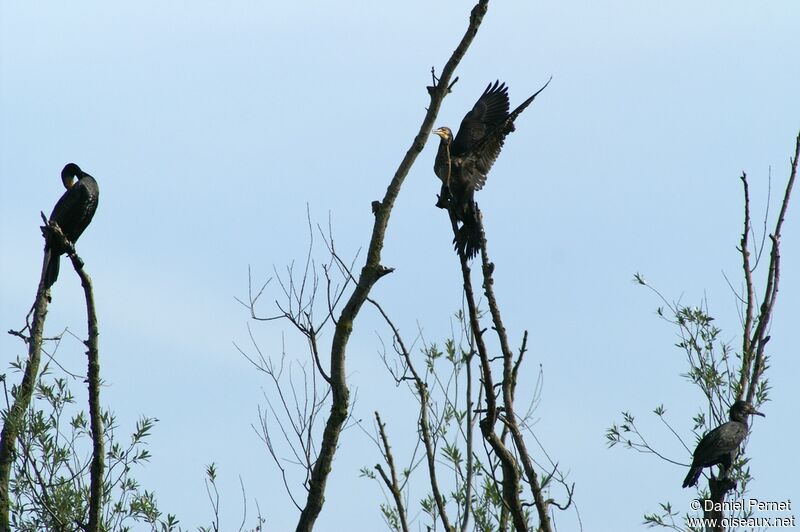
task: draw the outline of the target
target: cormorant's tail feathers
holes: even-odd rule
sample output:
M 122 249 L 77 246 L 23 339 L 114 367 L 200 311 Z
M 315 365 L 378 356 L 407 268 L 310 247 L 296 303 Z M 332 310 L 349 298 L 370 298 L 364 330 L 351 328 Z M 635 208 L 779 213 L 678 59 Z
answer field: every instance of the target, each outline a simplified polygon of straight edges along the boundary
M 702 466 L 692 466 L 683 482 L 682 487 L 685 488 L 696 485 L 702 471 Z
M 57 279 L 59 274 L 60 262 L 60 255 L 51 250 L 47 252 L 50 254 L 45 272 L 45 287 L 50 288 L 55 283 Z
M 480 249 L 480 232 L 477 224 L 469 222 L 464 222 L 458 231 L 454 239 L 454 246 L 456 251 L 467 259 L 471 259 L 479 253 Z

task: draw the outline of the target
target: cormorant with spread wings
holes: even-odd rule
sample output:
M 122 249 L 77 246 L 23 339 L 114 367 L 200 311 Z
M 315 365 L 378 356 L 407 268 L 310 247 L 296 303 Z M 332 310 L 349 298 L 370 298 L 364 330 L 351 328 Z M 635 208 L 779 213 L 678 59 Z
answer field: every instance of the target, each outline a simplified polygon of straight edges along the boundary
M 506 136 L 515 129 L 514 121 L 548 84 L 549 80 L 542 88 L 509 113 L 508 87 L 498 81 L 489 85 L 471 110 L 466 114 L 455 137 L 449 127 L 441 127 L 432 132 L 441 138 L 433 169 L 443 183 L 437 206 L 451 209 L 456 219 L 462 224 L 454 241 L 457 252 L 469 258 L 476 256 L 480 247 L 480 234 L 474 200 L 474 192 L 481 189 L 485 183 L 487 175 L 501 150 Z

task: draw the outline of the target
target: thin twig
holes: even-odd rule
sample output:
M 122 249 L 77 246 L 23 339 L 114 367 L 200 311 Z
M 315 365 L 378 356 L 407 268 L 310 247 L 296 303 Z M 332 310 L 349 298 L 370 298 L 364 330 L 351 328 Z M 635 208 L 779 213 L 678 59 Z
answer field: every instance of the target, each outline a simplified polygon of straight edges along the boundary
M 397 475 L 393 457 L 384 425 L 381 420 L 379 413 L 376 410 L 375 415 L 379 433 L 383 447 L 382 452 L 390 471 L 391 479 L 387 476 L 380 464 L 376 464 L 376 469 L 379 473 L 392 494 L 401 524 L 403 532 L 409 532 L 406 511 L 402 498 L 402 495 Z

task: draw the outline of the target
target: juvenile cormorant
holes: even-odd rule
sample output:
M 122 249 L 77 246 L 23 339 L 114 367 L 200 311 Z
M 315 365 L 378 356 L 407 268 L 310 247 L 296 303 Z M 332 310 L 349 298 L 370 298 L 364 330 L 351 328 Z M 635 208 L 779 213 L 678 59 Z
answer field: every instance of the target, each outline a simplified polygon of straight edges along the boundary
M 724 468 L 725 476 L 727 476 L 735 455 L 740 445 L 748 433 L 748 415 L 758 415 L 764 417 L 764 414 L 757 411 L 748 402 L 740 400 L 731 405 L 729 413 L 730 420 L 705 434 L 698 444 L 694 452 L 692 465 L 683 483 L 682 488 L 696 485 L 703 468 L 718 465 Z
M 68 240 L 74 244 L 78 239 L 91 221 L 97 208 L 99 196 L 99 189 L 97 183 L 93 177 L 79 168 L 75 163 L 68 163 L 61 172 L 62 183 L 67 190 L 57 202 L 49 218 L 51 222 L 56 222 Z M 58 278 L 60 257 L 67 250 L 51 238 L 47 238 L 44 251 L 49 254 L 48 263 L 45 275 L 46 287 L 51 287 Z
M 479 233 L 474 201 L 474 192 L 481 189 L 485 183 L 487 175 L 502 148 L 506 135 L 515 130 L 514 121 L 517 117 L 549 83 L 545 85 L 509 114 L 508 89 L 505 84 L 497 81 L 488 86 L 471 110 L 465 116 L 455 137 L 449 127 L 441 127 L 432 132 L 441 138 L 433 170 L 443 183 L 437 206 L 444 208 L 449 207 L 462 225 L 454 241 L 457 251 L 469 259 L 477 254 L 479 249 Z

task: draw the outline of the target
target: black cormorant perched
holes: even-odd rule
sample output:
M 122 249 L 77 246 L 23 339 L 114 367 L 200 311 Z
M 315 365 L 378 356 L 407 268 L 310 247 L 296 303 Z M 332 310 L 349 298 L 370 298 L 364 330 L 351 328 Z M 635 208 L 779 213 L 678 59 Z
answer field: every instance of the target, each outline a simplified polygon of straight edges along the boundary
M 74 163 L 68 163 L 61 172 L 62 183 L 67 190 L 57 202 L 49 218 L 51 222 L 56 222 L 68 240 L 74 244 L 78 239 L 91 221 L 97 208 L 99 196 L 99 188 L 94 178 Z M 60 257 L 66 250 L 52 239 L 48 238 L 45 245 L 45 252 L 49 254 L 48 263 L 45 275 L 46 287 L 51 287 L 58 278 Z
M 509 114 L 508 89 L 505 84 L 497 81 L 488 86 L 471 110 L 465 116 L 455 137 L 449 127 L 441 127 L 432 132 L 441 138 L 434 166 L 435 174 L 444 182 L 437 206 L 444 208 L 449 206 L 456 217 L 462 224 L 454 241 L 457 250 L 469 259 L 477 254 L 479 249 L 479 234 L 474 201 L 474 192 L 481 189 L 485 183 L 487 175 L 502 148 L 506 136 L 515 129 L 514 120 L 550 82 L 545 85 Z
M 703 468 L 718 465 L 724 468 L 724 474 L 727 476 L 735 455 L 740 445 L 748 433 L 748 415 L 758 415 L 764 417 L 762 413 L 756 411 L 752 405 L 745 401 L 739 400 L 732 405 L 729 412 L 730 420 L 705 434 L 696 447 L 692 464 L 682 486 L 684 488 L 695 485 L 700 477 Z

